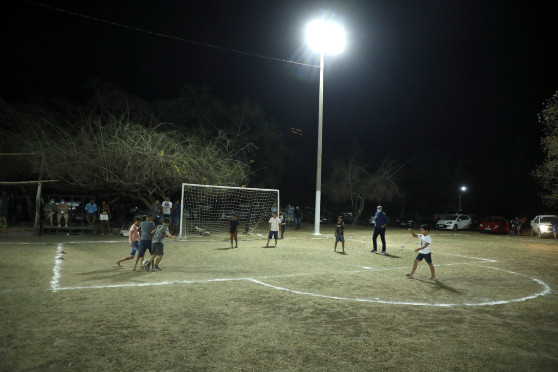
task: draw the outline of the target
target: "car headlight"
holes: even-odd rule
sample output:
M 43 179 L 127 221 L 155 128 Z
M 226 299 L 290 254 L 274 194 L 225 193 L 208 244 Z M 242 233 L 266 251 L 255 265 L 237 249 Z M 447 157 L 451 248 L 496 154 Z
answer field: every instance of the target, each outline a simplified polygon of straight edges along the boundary
M 548 232 L 550 230 L 550 226 L 546 225 L 541 225 L 540 227 L 540 231 L 543 232 Z

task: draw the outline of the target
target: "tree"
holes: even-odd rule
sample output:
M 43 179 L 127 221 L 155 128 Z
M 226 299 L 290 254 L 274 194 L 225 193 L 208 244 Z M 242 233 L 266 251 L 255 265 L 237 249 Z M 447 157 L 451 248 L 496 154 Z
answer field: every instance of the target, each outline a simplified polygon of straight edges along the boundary
M 156 122 L 142 123 L 131 119 L 126 112 L 117 113 L 93 111 L 76 113 L 75 107 L 70 117 L 36 108 L 18 114 L 19 123 L 8 136 L 22 151 L 39 152 L 40 156 L 26 158 L 26 169 L 39 169 L 42 161 L 45 177 L 61 180 L 57 187 L 69 189 L 79 189 L 85 192 L 103 192 L 107 197 L 122 196 L 131 196 L 150 206 L 153 195 L 164 195 L 171 190 L 178 190 L 182 182 L 222 185 L 242 185 L 249 175 L 249 167 L 244 158 L 246 146 L 240 147 L 223 135 L 218 133 L 212 140 L 202 139 L 193 135 L 186 136 L 175 127 Z
M 553 96 L 546 101 L 543 109 L 539 115 L 539 121 L 543 126 L 545 135 L 541 140 L 541 147 L 546 156 L 542 164 L 537 167 L 532 173 L 534 177 L 544 190 L 541 194 L 543 202 L 550 207 L 554 207 L 558 206 L 558 90 Z
M 260 187 L 276 187 L 285 168 L 288 154 L 285 145 L 285 136 L 281 133 L 278 123 L 265 117 L 265 112 L 260 105 L 247 99 L 243 99 L 240 103 L 227 104 L 210 94 L 210 88 L 206 86 L 196 87 L 187 85 L 182 89 L 179 97 L 174 99 L 157 101 L 154 105 L 158 119 L 167 122 L 171 122 L 179 127 L 195 133 L 203 138 L 208 139 L 220 134 L 232 139 L 242 147 L 248 146 L 251 150 L 249 156 L 252 169 L 251 180 L 253 185 Z
M 368 171 L 365 166 L 358 164 L 354 157 L 348 163 L 339 161 L 333 162 L 332 171 L 328 177 L 328 181 L 324 184 L 324 190 L 329 198 L 335 202 L 342 203 L 350 201 L 354 214 L 353 224 L 356 224 L 362 213 L 367 199 L 375 202 L 390 201 L 400 195 L 399 187 L 396 182 L 396 176 L 403 166 L 386 159 L 378 168 L 374 173 Z

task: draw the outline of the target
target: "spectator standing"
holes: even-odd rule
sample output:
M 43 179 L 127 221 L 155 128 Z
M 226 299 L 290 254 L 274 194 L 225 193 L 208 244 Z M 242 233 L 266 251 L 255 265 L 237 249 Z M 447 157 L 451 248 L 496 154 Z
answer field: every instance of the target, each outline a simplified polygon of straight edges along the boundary
M 112 218 L 111 212 L 110 208 L 108 204 L 105 200 L 103 200 L 100 207 L 99 215 L 99 219 L 101 223 L 101 234 L 104 235 L 104 231 L 106 227 L 106 229 L 108 234 L 111 234 L 111 228 L 110 221 Z
M 377 210 L 375 216 L 375 227 L 372 240 L 373 240 L 373 250 L 371 250 L 372 254 L 377 252 L 377 240 L 378 234 L 381 238 L 382 246 L 382 250 L 380 254 L 386 254 L 386 246 L 385 233 L 387 225 L 390 223 L 389 217 L 384 213 L 381 206 L 377 206 Z
M 554 216 L 551 220 L 552 231 L 555 239 L 558 239 L 558 217 Z
M 181 205 L 179 200 L 176 200 L 173 204 L 171 211 L 171 225 L 170 230 L 171 234 L 175 235 L 179 233 L 180 221 Z
M 168 196 L 164 198 L 164 200 L 161 205 L 162 210 L 163 218 L 168 218 L 170 221 L 171 216 L 172 202 L 170 202 L 170 196 L 169 198 Z
M 98 210 L 98 207 L 93 198 L 85 206 L 87 223 L 92 227 L 93 227 L 94 223 L 95 223 Z
M 517 232 L 518 236 L 521 236 L 521 232 L 523 227 L 527 220 L 525 216 L 521 214 L 520 214 L 518 219 L 518 223 Z
M 159 200 L 155 200 L 153 204 L 151 206 L 151 211 L 153 215 L 155 224 L 156 223 L 160 223 L 161 222 L 162 214 L 162 208 Z
M 294 221 L 294 212 L 295 208 L 289 203 L 288 204 L 285 211 L 286 213 L 286 221 L 288 225 L 293 225 Z
M 281 210 L 281 215 L 280 213 L 279 218 L 281 222 L 281 234 L 280 239 L 284 239 L 284 235 L 286 228 L 286 222 L 285 211 L 283 210 Z
M 57 213 L 58 227 L 61 227 L 61 222 L 62 218 L 64 219 L 65 223 L 65 227 L 68 227 L 69 215 L 69 205 L 65 203 L 65 199 L 61 198 L 60 202 L 57 206 L 56 209 Z
M 295 230 L 296 230 L 300 229 L 301 225 L 302 217 L 302 212 L 299 206 L 296 206 L 295 210 L 294 208 L 294 220 Z
M 2 191 L 1 195 L 0 196 L 0 227 L 8 227 L 7 219 L 9 203 L 10 203 L 10 199 L 8 195 L 5 191 Z
M 44 206 L 43 210 L 45 214 L 46 219 L 48 219 L 50 223 L 50 227 L 54 227 L 53 219 L 56 214 L 56 211 L 57 207 L 55 203 L 55 199 L 51 198 L 49 202 Z

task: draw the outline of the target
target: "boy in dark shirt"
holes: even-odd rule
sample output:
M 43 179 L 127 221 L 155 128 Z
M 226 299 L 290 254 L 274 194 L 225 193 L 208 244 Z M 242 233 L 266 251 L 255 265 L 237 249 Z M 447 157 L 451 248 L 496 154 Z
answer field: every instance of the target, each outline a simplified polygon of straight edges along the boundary
M 237 235 L 239 222 L 237 216 L 234 214 L 232 214 L 231 219 L 229 223 L 229 230 L 230 236 L 231 248 L 235 248 L 238 248 Z M 235 246 L 233 247 L 233 239 L 235 243 Z
M 337 220 L 336 228 L 335 232 L 336 242 L 335 240 L 334 252 L 336 252 L 336 249 L 338 242 L 342 242 L 342 251 L 344 254 L 344 241 L 345 243 L 344 236 L 345 224 L 343 220 L 342 216 L 339 216 Z

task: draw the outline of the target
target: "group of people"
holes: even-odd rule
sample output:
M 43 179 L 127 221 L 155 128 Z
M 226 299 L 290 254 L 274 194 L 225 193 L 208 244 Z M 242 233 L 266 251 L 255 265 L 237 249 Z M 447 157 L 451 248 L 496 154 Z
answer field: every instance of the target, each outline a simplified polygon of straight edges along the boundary
M 124 261 L 137 258 L 133 269 L 135 272 L 139 262 L 141 270 L 150 271 L 162 271 L 159 266 L 164 254 L 164 246 L 163 241 L 165 237 L 177 239 L 169 230 L 171 223 L 170 215 L 173 207 L 168 196 L 160 206 L 163 217 L 160 225 L 156 226 L 154 222 L 155 214 L 148 214 L 144 222 L 140 217 L 136 217 L 129 230 L 130 254 L 117 261 L 118 267 Z M 410 227 L 408 230 L 412 236 L 419 239 L 419 248 L 415 249 L 417 255 L 413 264 L 411 272 L 405 275 L 409 278 L 413 278 L 419 262 L 425 260 L 429 266 L 431 273 L 429 279 L 436 280 L 434 267 L 431 255 L 431 246 L 432 240 L 429 234 L 429 229 L 428 225 L 422 225 L 420 234 L 416 234 Z M 274 210 L 268 222 L 268 236 L 265 248 L 268 248 L 270 242 L 273 238 L 277 247 L 279 236 L 283 239 L 288 219 L 287 211 L 281 210 L 281 216 Z M 379 254 L 386 254 L 386 248 L 385 231 L 390 222 L 389 218 L 383 211 L 382 206 L 378 206 L 375 215 L 376 222 L 373 235 L 373 246 L 372 253 L 378 253 L 377 246 L 377 238 L 380 237 L 382 248 Z M 337 252 L 338 243 L 342 244 L 342 253 L 346 252 L 344 235 L 346 226 L 341 215 L 336 222 L 334 252 Z M 239 222 L 237 214 L 232 214 L 229 224 L 229 232 L 231 249 L 238 248 L 238 232 Z M 155 211 L 159 211 L 159 204 L 157 199 L 151 208 Z M 145 260 L 144 256 L 149 249 L 150 258 Z M 179 205 L 177 201 L 174 206 Z
M 90 201 L 84 206 L 85 218 L 86 223 L 93 228 L 97 219 L 101 222 L 101 233 L 104 235 L 105 231 L 110 234 L 111 230 L 110 222 L 112 218 L 111 210 L 106 200 L 103 200 L 100 206 L 97 206 L 94 199 L 90 199 Z M 56 215 L 57 221 L 57 226 L 61 228 L 63 222 L 65 228 L 69 228 L 70 214 L 70 207 L 63 196 L 58 203 L 55 202 L 55 198 L 51 198 L 49 202 L 45 205 L 43 209 L 46 218 L 49 222 L 51 228 L 54 227 L 54 218 Z
M 130 254 L 115 262 L 119 267 L 122 261 L 136 259 L 133 271 L 137 270 L 138 262 L 140 265 L 140 270 L 151 271 L 162 271 L 159 265 L 164 255 L 164 245 L 163 241 L 165 237 L 177 240 L 177 236 L 170 233 L 169 228 L 171 221 L 168 217 L 164 217 L 160 225 L 156 226 L 154 222 L 154 215 L 148 214 L 144 222 L 140 216 L 135 217 L 134 221 L 129 230 L 129 234 Z M 147 251 L 151 254 L 149 259 L 144 258 Z
M 295 207 L 291 204 L 289 203 L 285 209 L 284 212 L 285 221 L 286 225 L 293 225 L 295 228 L 295 230 L 299 230 L 301 226 L 303 214 L 301 209 L 298 205 Z
M 419 248 L 415 249 L 415 252 L 418 253 L 413 264 L 411 272 L 405 275 L 410 279 L 414 278 L 414 274 L 420 261 L 425 260 L 429 266 L 431 275 L 428 279 L 436 280 L 435 271 L 432 261 L 431 252 L 431 246 L 432 240 L 429 234 L 429 229 L 428 225 L 421 225 L 421 234 L 416 234 L 411 227 L 407 230 L 412 234 L 412 236 L 419 239 Z M 385 233 L 387 225 L 390 223 L 389 217 L 383 211 L 382 206 L 377 206 L 377 210 L 375 214 L 375 226 L 372 241 L 373 239 L 373 249 L 369 252 L 378 253 L 377 248 L 377 237 L 380 236 L 382 247 L 380 254 L 386 254 L 386 248 Z M 346 226 L 341 215 L 337 219 L 336 227 L 334 234 L 336 238 L 334 248 L 334 252 L 337 252 L 337 246 L 340 241 L 342 245 L 342 253 L 345 252 L 345 244 L 344 234 Z
M 170 223 L 170 232 L 173 234 L 177 234 L 179 230 L 181 207 L 180 200 L 176 200 L 173 204 L 170 200 L 170 196 L 166 196 L 161 204 L 160 200 L 155 200 L 150 209 L 155 221 L 158 223 L 162 222 L 164 218 L 169 219 Z

